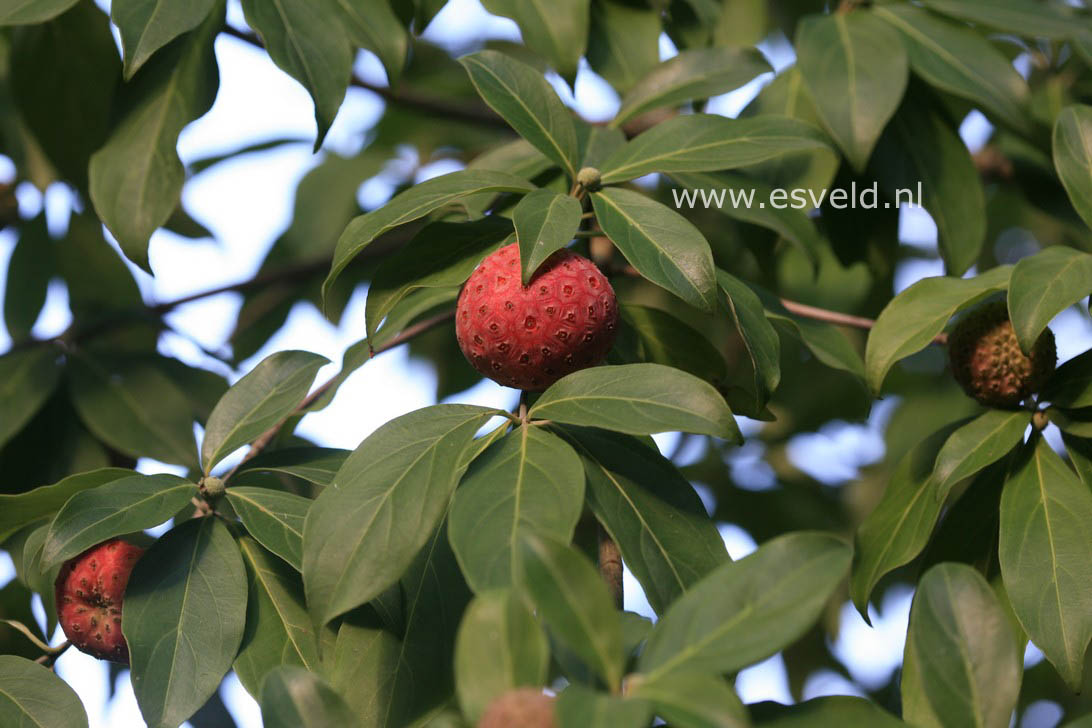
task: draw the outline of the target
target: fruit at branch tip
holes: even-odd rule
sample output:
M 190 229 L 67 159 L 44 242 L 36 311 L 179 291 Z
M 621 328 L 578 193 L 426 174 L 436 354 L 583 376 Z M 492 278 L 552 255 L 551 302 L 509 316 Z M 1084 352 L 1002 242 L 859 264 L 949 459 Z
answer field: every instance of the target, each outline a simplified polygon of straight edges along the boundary
M 76 648 L 97 658 L 125 664 L 129 662 L 128 648 L 121 629 L 123 598 L 132 569 L 145 550 L 116 538 L 94 546 L 62 565 L 55 584 L 55 596 L 59 622 L 66 636 Z
M 602 361 L 613 344 L 618 326 L 616 297 L 608 280 L 590 260 L 566 250 L 557 251 L 542 264 L 526 287 L 522 286 L 518 244 L 511 244 L 488 256 L 470 277 L 460 294 L 456 310 L 456 332 L 458 344 L 468 360 L 477 371 L 503 385 L 533 391 L 544 389 L 558 379 L 574 371 L 595 365 Z
M 517 688 L 498 696 L 489 705 L 478 723 L 478 728 L 558 728 L 554 710 L 554 698 L 545 695 L 539 688 Z
M 201 483 L 201 489 L 204 496 L 208 501 L 213 501 L 223 496 L 226 490 L 226 486 L 222 479 L 214 476 L 208 476 L 203 479 Z
M 1010 320 L 1006 303 L 1001 301 L 984 305 L 964 315 L 950 333 L 948 341 L 949 356 L 953 374 L 966 393 L 983 405 L 999 408 L 1012 408 L 1043 387 L 1055 369 L 1057 359 L 1054 335 L 1048 328 L 1040 335 L 1029 354 L 1025 354 L 1021 349 Z

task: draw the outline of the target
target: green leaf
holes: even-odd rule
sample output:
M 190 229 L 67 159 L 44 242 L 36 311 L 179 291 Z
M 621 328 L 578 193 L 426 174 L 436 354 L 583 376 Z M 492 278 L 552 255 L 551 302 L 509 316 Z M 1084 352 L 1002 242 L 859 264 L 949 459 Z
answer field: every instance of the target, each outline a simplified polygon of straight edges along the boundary
M 1092 407 L 1092 351 L 1088 351 L 1062 364 L 1054 373 L 1042 393 L 1042 399 L 1057 406 L 1067 408 L 1077 408 Z
M 511 18 L 519 26 L 522 39 L 528 48 L 547 59 L 560 75 L 572 84 L 576 76 L 579 62 L 585 51 L 589 28 L 589 0 L 483 0 L 484 7 L 491 13 Z
M 69 476 L 54 484 L 36 488 L 27 492 L 13 495 L 0 494 L 0 542 L 6 541 L 11 535 L 26 525 L 51 515 L 65 504 L 67 500 L 76 494 L 134 474 L 132 470 L 117 468 L 102 468 Z
M 811 151 L 830 151 L 829 143 L 820 131 L 808 123 L 787 117 L 766 116 L 762 118 L 734 119 L 708 114 L 693 114 L 673 118 L 657 125 L 633 139 L 604 162 L 601 168 L 603 184 L 615 184 L 656 172 L 666 173 L 712 171 L 742 167 Z
M 843 728 L 847 726 L 867 726 L 871 728 L 905 728 L 905 723 L 867 699 L 841 695 L 813 699 L 788 706 L 770 702 L 759 703 L 750 706 L 757 725 L 763 728 Z
M 313 501 L 291 493 L 256 487 L 233 486 L 227 489 L 227 497 L 248 532 L 263 546 L 282 558 L 297 571 L 302 571 L 303 536 L 304 520 Z
M 208 418 L 201 453 L 203 470 L 207 475 L 217 463 L 240 447 L 251 442 L 261 434 L 293 413 L 305 397 L 319 369 L 330 361 L 323 356 L 304 351 L 280 351 L 267 357 L 231 387 L 219 401 Z
M 1062 433 L 1062 436 L 1070 462 L 1081 480 L 1092 489 L 1092 441 Z
M 638 669 L 652 680 L 673 672 L 693 670 L 716 673 L 733 672 L 768 657 L 799 638 L 816 620 L 848 569 L 853 550 L 844 541 L 829 534 L 816 532 L 797 532 L 770 540 L 741 561 L 724 563 L 671 605 L 652 632 L 638 662 Z
M 954 314 L 1008 287 L 1012 266 L 1000 266 L 970 279 L 943 277 L 926 278 L 917 282 L 892 299 L 880 314 L 869 335 L 865 359 L 867 382 L 874 395 L 878 393 L 887 374 L 895 362 L 916 353 L 927 346 L 941 331 Z
M 953 432 L 937 455 L 932 476 L 935 483 L 936 497 L 943 502 L 952 488 L 960 481 L 973 475 L 1002 458 L 1023 440 L 1024 433 L 1030 423 L 1030 414 L 1025 411 L 1009 411 L 992 409 Z
M 920 189 L 921 201 L 937 225 L 938 246 L 949 275 L 962 275 L 978 260 L 986 235 L 985 199 L 980 176 L 966 146 L 957 132 L 939 111 L 931 108 L 919 97 L 911 97 L 900 108 L 885 131 L 873 155 L 869 170 L 888 195 L 897 196 L 900 190 L 909 190 L 915 199 Z M 895 199 L 902 205 L 906 200 Z
M 477 723 L 490 702 L 501 694 L 521 686 L 539 687 L 546 680 L 550 654 L 548 641 L 542 629 L 521 599 L 509 590 L 483 592 L 473 600 L 464 614 L 458 633 L 455 650 L 456 689 L 463 714 L 473 723 Z
M 501 172 L 479 169 L 467 169 L 430 179 L 406 190 L 378 209 L 353 219 L 338 240 L 330 272 L 323 284 L 323 300 L 328 297 L 334 282 L 352 259 L 381 234 L 395 227 L 422 217 L 433 211 L 474 194 L 482 192 L 526 192 L 536 189 L 534 185 L 519 177 Z
M 315 484 L 324 486 L 329 485 L 351 451 L 337 448 L 305 447 L 295 447 L 263 452 L 257 456 L 241 464 L 235 475 L 240 475 L 245 472 L 276 472 L 294 476 Z
M 1014 611 L 1026 634 L 1044 653 L 1071 689 L 1079 690 L 1085 652 L 1092 634 L 1092 614 L 1086 607 L 1092 600 L 1092 543 L 1087 536 L 1087 525 L 1092 522 L 1092 493 L 1051 449 L 1043 437 L 1034 437 L 1012 468 L 1002 494 L 1000 514 L 999 558 L 1003 580 Z
M 703 334 L 669 313 L 656 308 L 624 303 L 620 308 L 620 314 L 640 341 L 644 361 L 675 367 L 716 385 L 722 384 L 727 379 L 727 367 L 723 355 Z
M 912 70 L 930 85 L 969 101 L 983 111 L 1019 131 L 1030 131 L 1030 126 L 1026 106 L 1029 93 L 1027 85 L 1006 57 L 980 34 L 965 26 L 953 23 L 909 4 L 874 5 L 872 12 L 896 28 L 902 35 Z
M 130 650 L 132 686 L 142 714 L 150 728 L 173 728 L 196 712 L 216 690 L 235 659 L 244 631 L 247 597 L 247 579 L 243 561 L 227 526 L 215 517 L 188 520 L 162 537 L 138 561 L 127 584 L 123 614 L 123 632 Z
M 1092 293 L 1092 255 L 1063 246 L 1053 246 L 1020 260 L 1013 269 L 1009 288 L 1008 305 L 1013 328 L 1024 352 L 1030 352 L 1040 335 L 1055 316 L 1070 306 L 1077 303 Z
M 306 609 L 301 578 L 281 561 L 261 547 L 258 542 L 244 536 L 238 540 L 246 571 L 248 587 L 246 624 L 238 654 L 233 663 L 233 668 L 250 695 L 259 696 L 263 677 L 279 665 L 295 665 L 316 671 L 320 668 L 318 640 Z
M 461 474 L 455 467 L 475 432 L 495 410 L 465 405 L 438 405 L 417 410 L 388 422 L 361 443 L 338 472 L 334 480 L 313 503 L 304 525 L 303 574 L 310 612 L 324 623 L 380 594 L 399 579 L 436 529 Z
M 906 87 L 909 74 L 907 54 L 897 32 L 870 13 L 866 11 L 805 16 L 797 26 L 795 40 L 799 69 L 825 126 L 855 169 L 862 173 L 882 131 L 897 109 Z
M 677 105 L 690 100 L 704 99 L 731 91 L 742 86 L 761 74 L 774 71 L 759 51 L 752 48 L 742 49 L 726 47 L 714 47 L 683 51 L 657 66 L 641 78 L 625 96 L 615 118 L 610 122 L 612 126 L 618 126 L 637 115 L 660 107 Z
M 558 695 L 555 704 L 556 721 L 559 728 L 643 728 L 648 725 L 651 717 L 651 705 L 642 700 L 627 696 L 612 695 L 596 691 L 579 684 L 571 684 Z
M 61 563 L 110 538 L 154 527 L 169 520 L 199 492 L 196 485 L 182 478 L 168 474 L 152 475 L 134 474 L 73 495 L 53 518 L 42 554 L 43 566 L 51 566 Z
M 462 285 L 484 257 L 498 248 L 511 236 L 513 230 L 511 221 L 496 215 L 464 223 L 435 222 L 426 226 L 405 246 L 385 257 L 376 270 L 369 287 L 366 303 L 366 334 L 373 338 L 381 323 L 406 296 L 417 290 L 456 287 Z
M 658 202 L 635 191 L 617 188 L 607 188 L 592 194 L 592 200 L 597 219 L 606 234 L 641 275 L 695 307 L 710 313 L 715 309 L 716 287 L 712 256 L 709 245 L 699 230 L 683 216 Z
M 353 56 L 345 28 L 346 24 L 334 0 L 280 0 L 273 2 L 258 0 L 243 0 L 242 6 L 247 24 L 257 32 L 274 63 L 304 86 L 314 101 L 317 133 L 314 149 L 318 150 L 340 107 L 350 80 Z
M 911 609 L 903 662 L 902 693 L 903 717 L 914 726 L 942 728 L 953 725 L 1004 728 L 1009 725 L 1020 689 L 1022 661 L 1006 615 L 986 580 L 973 568 L 964 564 L 945 563 L 932 568 L 920 580 Z
M 526 195 L 513 209 L 512 218 L 516 231 L 519 246 L 523 286 L 527 285 L 535 271 L 554 252 L 564 247 L 572 240 L 581 221 L 582 209 L 580 202 L 574 197 L 557 193 L 547 189 L 540 189 Z
M 833 325 L 826 324 L 791 313 L 782 303 L 780 299 L 760 287 L 752 285 L 766 310 L 766 316 L 782 330 L 799 339 L 818 360 L 829 367 L 845 371 L 864 381 L 865 373 L 864 363 L 854 343 L 841 331 Z
M 56 388 L 61 371 L 57 351 L 49 345 L 6 354 L 0 357 L 0 408 L 5 413 L 0 422 L 0 445 L 4 444 L 17 434 L 41 408 Z
M 641 584 L 651 606 L 659 614 L 708 573 L 729 559 L 723 540 L 693 488 L 669 460 L 636 439 L 608 431 L 586 428 L 565 428 L 581 453 L 587 482 L 588 503 L 596 517 L 619 547 L 624 561 Z
M 265 728 L 326 728 L 336 726 L 351 726 L 359 724 L 356 717 L 338 693 L 317 674 L 296 666 L 284 666 L 271 671 L 262 682 L 260 703 Z
M 582 167 L 598 167 L 606 159 L 627 143 L 625 135 L 621 130 L 604 126 L 595 126 L 583 123 L 576 126 L 580 145 L 582 149 Z
M 151 234 L 168 220 L 178 205 L 185 176 L 184 168 L 176 150 L 178 137 L 183 127 L 209 110 L 216 96 L 219 80 L 213 42 L 223 26 L 224 14 L 222 5 L 193 31 L 178 39 L 147 62 L 141 73 L 123 88 L 121 101 L 125 110 L 105 143 L 91 158 L 89 170 L 91 200 L 98 215 L 117 240 L 126 257 L 151 274 L 147 247 Z
M 509 123 L 513 129 L 574 178 L 579 161 L 577 139 L 570 111 L 564 105 L 539 71 L 498 51 L 485 50 L 459 58 L 478 92 L 488 105 Z
M 393 87 L 398 81 L 406 63 L 409 44 L 409 37 L 406 29 L 391 9 L 391 3 L 387 0 L 334 0 L 344 24 L 346 32 L 351 42 L 376 54 L 386 70 L 389 86 Z
M 1057 11 L 1053 5 L 1028 0 L 924 0 L 924 5 L 929 9 L 966 21 L 1029 38 L 1046 38 L 1054 40 L 1066 40 L 1076 32 L 1079 21 Z
M 530 410 L 529 417 L 552 420 L 566 424 L 600 427 L 630 434 L 639 435 L 670 431 L 680 431 L 711 435 L 735 441 L 742 440 L 731 412 L 721 396 L 710 384 L 682 371 L 656 364 L 644 363 L 590 368 L 566 376 L 547 389 Z
M 730 685 L 721 677 L 699 672 L 680 671 L 663 674 L 649 681 L 638 675 L 630 678 L 628 695 L 650 702 L 658 715 L 673 725 L 688 728 L 748 728 L 750 722 L 746 709 Z
M 925 546 L 940 514 L 943 503 L 937 496 L 937 480 L 933 477 L 934 465 L 942 448 L 955 430 L 967 421 L 961 421 L 947 426 L 924 439 L 899 460 L 892 473 L 880 501 L 858 528 L 855 541 L 856 546 L 849 590 L 852 601 L 864 619 L 868 622 L 868 603 L 871 592 L 882 576 L 916 557 Z
M 125 79 L 129 80 L 151 56 L 180 35 L 196 27 L 207 17 L 214 7 L 216 0 L 198 0 L 194 3 L 187 0 L 115 0 L 111 5 L 111 19 L 120 32 L 125 61 L 124 70 Z
M 9 261 L 3 301 L 4 321 L 11 339 L 18 342 L 28 339 L 32 329 L 39 317 L 46 301 L 47 289 L 50 279 L 57 273 L 54 255 L 54 244 L 48 233 L 44 211 L 32 220 L 23 223 Z
M 752 384 L 755 394 L 754 411 L 761 411 L 780 383 L 780 340 L 772 324 L 767 320 L 764 307 L 756 294 L 740 280 L 718 268 L 717 278 L 720 289 L 724 295 L 723 301 L 733 320 L 735 329 L 743 343 L 753 371 Z
M 196 466 L 196 445 L 194 437 L 192 409 L 188 401 L 172 380 L 147 360 L 135 359 L 102 360 L 83 353 L 68 357 L 68 369 L 70 390 L 74 406 L 89 430 L 104 442 L 133 457 L 150 457 L 163 462 Z
M 389 632 L 374 625 L 375 617 L 355 611 L 346 615 L 338 631 L 331 665 L 326 673 L 332 684 L 347 700 L 350 707 L 357 716 L 360 724 L 366 726 L 383 726 L 387 715 L 404 713 L 407 700 L 404 684 L 396 684 L 399 676 L 406 670 L 402 641 Z
M 663 30 L 659 11 L 645 7 L 633 7 L 620 0 L 599 0 L 591 5 L 591 22 L 587 55 L 589 66 L 607 81 L 620 93 L 628 92 L 635 83 L 659 62 L 659 38 Z
M 541 428 L 524 425 L 507 434 L 492 445 L 473 462 L 452 503 L 448 527 L 450 542 L 467 582 L 476 593 L 512 585 L 517 567 L 520 536 L 533 533 L 568 541 L 571 537 L 583 508 L 584 478 L 579 458 L 568 444 Z
M 605 584 L 594 566 L 581 554 L 573 548 L 555 540 L 528 533 L 521 539 L 519 565 L 519 584 L 529 594 L 539 613 L 559 642 L 581 659 L 601 677 L 612 691 L 616 691 L 620 684 L 624 668 L 621 623 Z
M 13 655 L 0 655 L 0 711 L 9 725 L 21 728 L 87 728 L 88 720 L 83 705 L 74 690 L 51 670 L 30 660 Z
M 77 3 L 80 0 L 10 0 L 0 7 L 0 26 L 17 25 L 29 25 L 43 23 L 52 19 Z

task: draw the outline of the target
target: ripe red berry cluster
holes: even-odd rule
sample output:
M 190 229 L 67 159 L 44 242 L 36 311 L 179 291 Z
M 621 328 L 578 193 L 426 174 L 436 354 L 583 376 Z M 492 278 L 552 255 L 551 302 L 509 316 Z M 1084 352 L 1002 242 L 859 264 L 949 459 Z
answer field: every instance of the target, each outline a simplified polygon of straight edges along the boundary
M 501 384 L 525 390 L 539 391 L 571 372 L 597 364 L 604 359 L 616 335 L 618 315 L 616 297 L 608 280 L 590 260 L 566 250 L 557 251 L 543 263 L 526 287 L 522 285 L 518 244 L 511 244 L 488 256 L 465 284 L 458 300 L 456 312 L 456 335 L 461 350 L 477 371 Z
M 129 662 L 128 647 L 122 633 L 122 602 L 131 571 L 145 550 L 119 539 L 111 539 L 91 548 L 64 564 L 55 583 L 55 595 L 59 622 L 67 638 L 78 649 L 97 658 L 125 664 Z

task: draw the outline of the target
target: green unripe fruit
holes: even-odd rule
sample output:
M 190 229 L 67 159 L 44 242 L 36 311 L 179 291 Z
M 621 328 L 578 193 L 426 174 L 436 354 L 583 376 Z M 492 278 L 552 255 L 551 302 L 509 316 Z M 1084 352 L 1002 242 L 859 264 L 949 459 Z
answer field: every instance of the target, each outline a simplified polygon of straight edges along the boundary
M 214 476 L 208 476 L 202 480 L 202 491 L 207 501 L 213 501 L 223 496 L 226 490 L 226 487 L 222 479 Z
M 591 167 L 584 167 L 579 170 L 577 174 L 576 181 L 587 190 L 594 191 L 600 188 L 601 184 L 601 173 L 597 168 Z

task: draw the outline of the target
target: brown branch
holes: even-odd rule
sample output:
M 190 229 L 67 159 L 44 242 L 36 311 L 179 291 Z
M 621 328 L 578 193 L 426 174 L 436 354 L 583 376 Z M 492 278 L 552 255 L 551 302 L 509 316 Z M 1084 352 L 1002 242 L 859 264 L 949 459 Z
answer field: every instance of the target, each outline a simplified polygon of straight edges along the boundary
M 367 81 L 354 72 L 350 80 L 351 85 L 373 92 L 389 103 L 414 109 L 445 118 L 453 118 L 477 124 L 484 124 L 508 130 L 508 125 L 502 118 L 487 107 L 476 104 L 472 105 L 452 103 L 424 96 L 405 88 L 396 90 L 389 87 L 377 85 Z M 222 31 L 228 35 L 260 48 L 264 48 L 263 42 L 257 35 L 226 25 Z
M 624 608 L 623 566 L 620 551 L 617 545 L 600 523 L 598 529 L 598 565 L 601 576 L 606 584 L 616 608 L 620 610 Z

